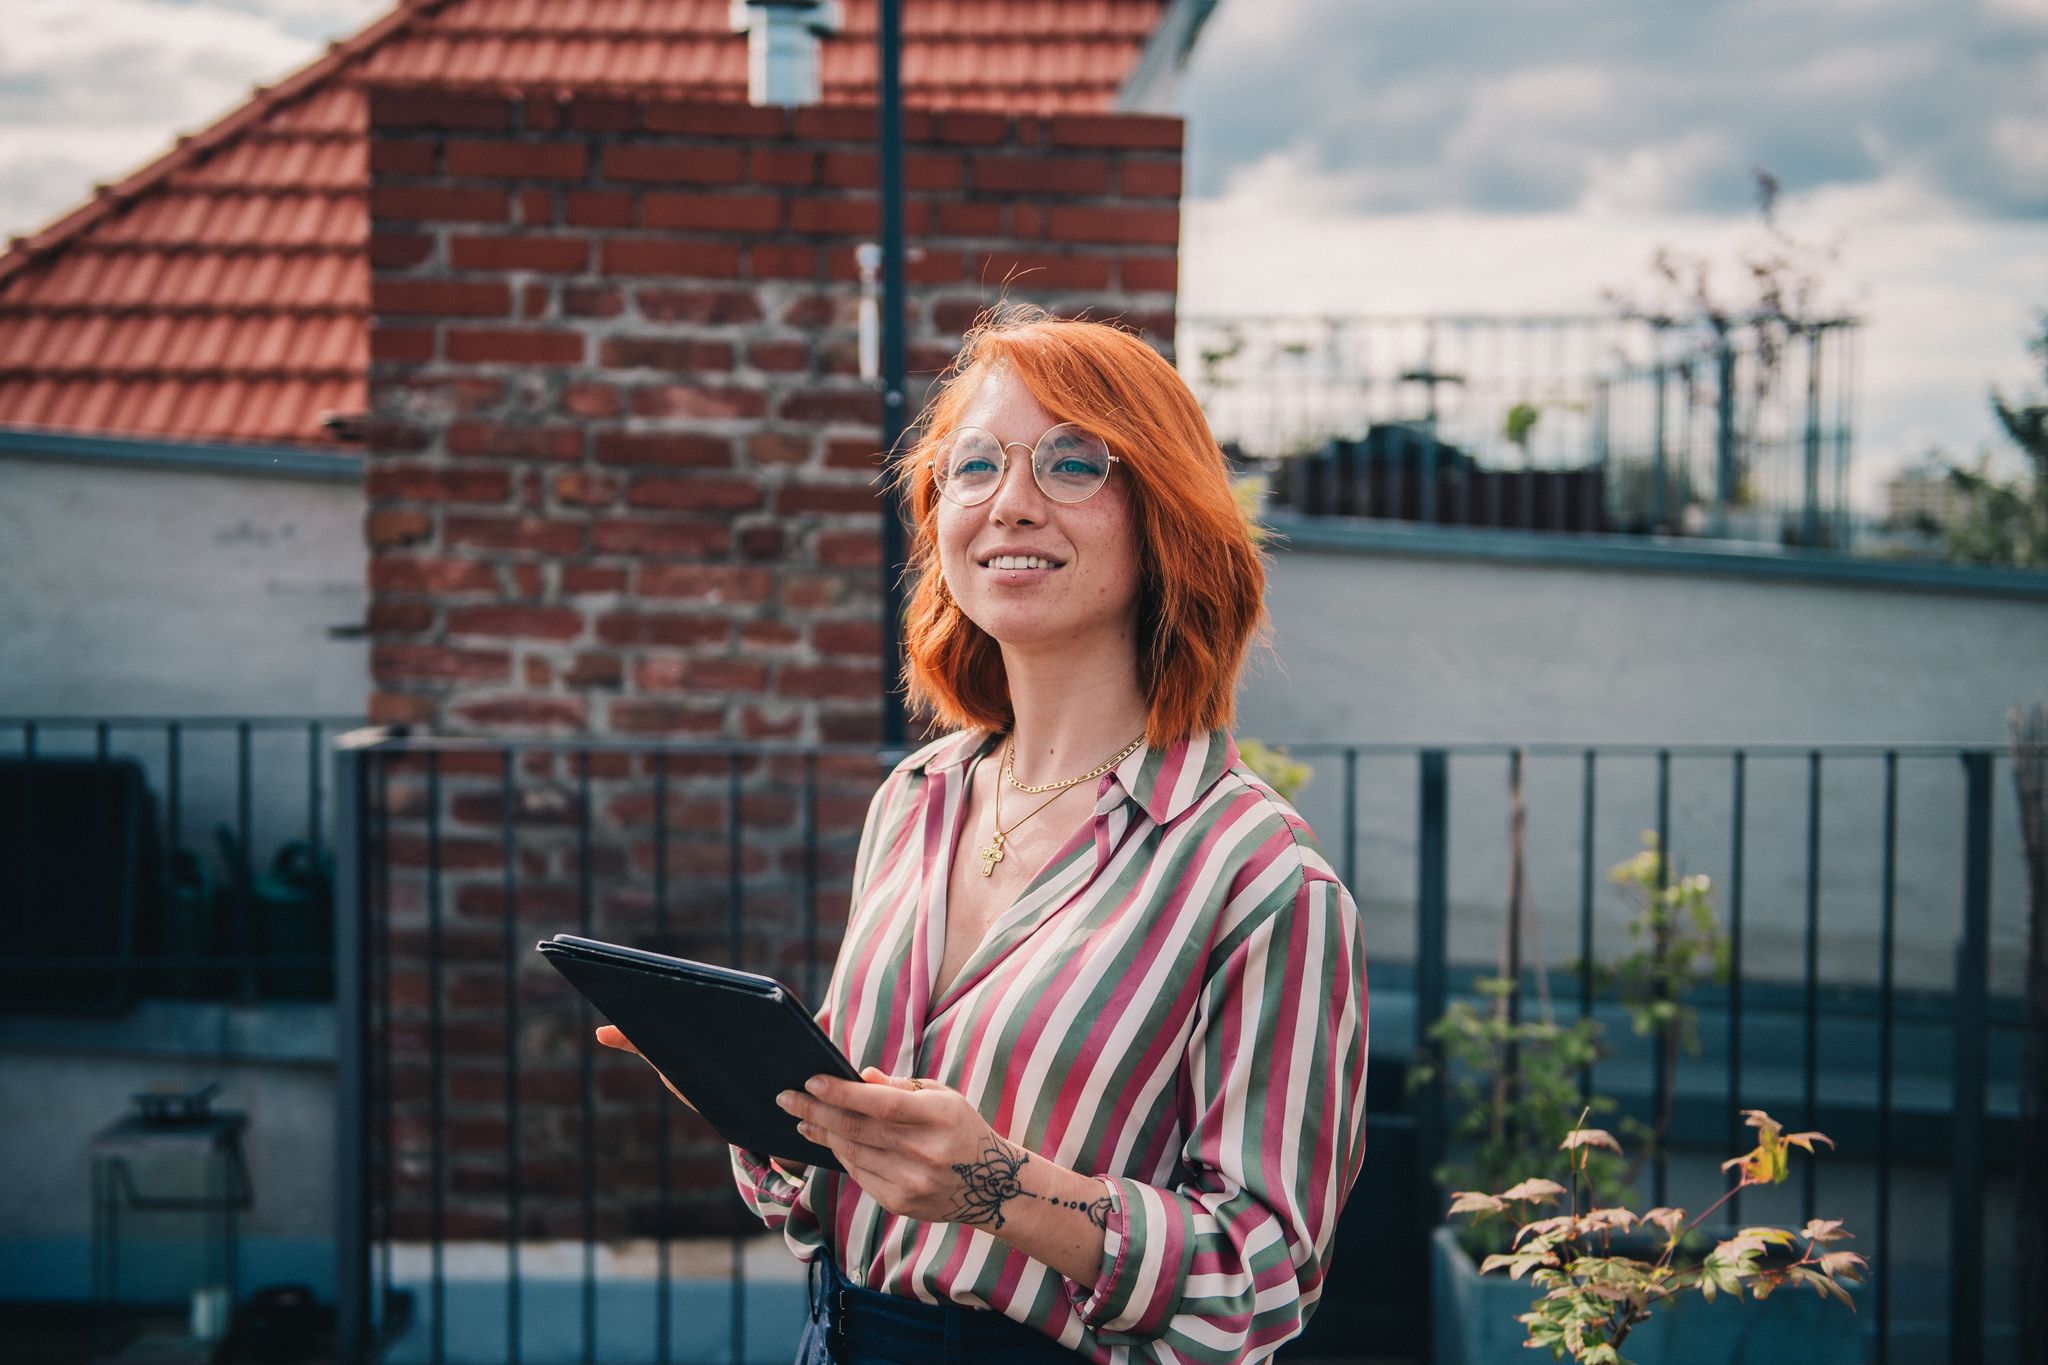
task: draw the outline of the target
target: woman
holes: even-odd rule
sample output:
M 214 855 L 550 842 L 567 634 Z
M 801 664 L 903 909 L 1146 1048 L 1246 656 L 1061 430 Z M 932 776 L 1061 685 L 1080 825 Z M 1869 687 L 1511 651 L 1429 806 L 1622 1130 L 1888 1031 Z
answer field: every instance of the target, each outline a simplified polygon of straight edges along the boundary
M 1172 367 L 1136 338 L 1108 326 L 1038 317 L 987 324 L 971 335 L 900 478 L 916 526 L 905 668 L 911 700 L 953 731 L 898 764 L 872 802 L 857 860 L 849 928 L 818 1020 L 863 1071 L 865 1083 L 819 1077 L 781 1101 L 848 1172 L 808 1171 L 735 1150 L 740 1193 L 815 1271 L 803 1359 L 938 1361 L 950 1339 L 972 1360 L 1235 1361 L 1261 1359 L 1299 1331 L 1321 1293 L 1336 1216 L 1362 1162 L 1367 1003 L 1359 915 L 1296 812 L 1239 762 L 1228 733 L 1240 663 L 1262 618 L 1263 569 L 1202 413 Z

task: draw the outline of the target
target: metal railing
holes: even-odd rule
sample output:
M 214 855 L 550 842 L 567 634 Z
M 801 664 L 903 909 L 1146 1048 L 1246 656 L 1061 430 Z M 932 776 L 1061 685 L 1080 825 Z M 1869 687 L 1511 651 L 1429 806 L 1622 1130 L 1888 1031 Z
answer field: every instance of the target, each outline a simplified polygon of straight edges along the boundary
M 1810 547 L 1848 549 L 1853 528 L 1846 487 L 1854 448 L 1858 321 L 1850 318 L 1677 318 L 1591 315 L 1183 316 L 1177 335 L 1181 369 L 1224 445 L 1272 465 L 1284 501 L 1308 513 L 1528 530 L 1681 534 Z
M 573 930 L 777 973 L 815 1003 L 840 932 L 860 814 L 887 757 L 870 749 L 400 740 L 366 732 L 340 750 L 341 1322 L 344 1360 L 747 1360 L 775 1292 L 747 1264 L 760 1232 L 742 1218 L 716 1137 L 666 1099 L 636 1063 L 593 1047 L 591 1011 L 536 961 L 535 939 Z M 1587 1081 L 1641 1113 L 1667 1078 L 1678 1090 L 1670 1147 L 1650 1168 L 1658 1197 L 1690 1198 L 1691 1167 L 1713 1168 L 1751 1106 L 1835 1136 L 1839 1148 L 1783 1190 L 1747 1196 L 1745 1217 L 1847 1216 L 1875 1270 L 1863 1326 L 1878 1361 L 1912 1358 L 1934 1340 L 1953 1361 L 1982 1361 L 1988 1324 L 2002 1330 L 1985 1210 L 2014 1163 L 2016 1096 L 2007 1082 L 2021 1025 L 2010 945 L 2021 933 L 2007 757 L 1994 749 L 1951 746 L 1577 746 L 1304 744 L 1290 750 L 1317 770 L 1297 801 L 1367 917 L 1380 1067 L 1403 1068 L 1426 1029 L 1477 974 L 1498 969 L 1511 783 L 1526 809 L 1528 929 L 1511 975 L 1551 994 L 1558 1012 L 1619 1020 L 1583 965 L 1608 952 L 1628 910 L 1602 873 L 1655 833 L 1673 874 L 1708 871 L 1733 948 L 1730 980 L 1698 992 L 1704 1050 L 1666 1077 L 1659 1054 L 1610 1025 L 1611 1054 Z M 1447 1146 L 1442 1092 L 1422 1089 L 1405 1102 L 1420 1136 L 1411 1183 L 1425 1184 Z M 1947 1207 L 1948 1228 L 1899 1227 L 1901 1200 Z
M 202 999 L 321 998 L 331 991 L 331 922 L 329 751 L 334 737 L 360 721 L 336 717 L 0 717 L 0 982 L 8 1009 L 117 1012 L 139 997 Z

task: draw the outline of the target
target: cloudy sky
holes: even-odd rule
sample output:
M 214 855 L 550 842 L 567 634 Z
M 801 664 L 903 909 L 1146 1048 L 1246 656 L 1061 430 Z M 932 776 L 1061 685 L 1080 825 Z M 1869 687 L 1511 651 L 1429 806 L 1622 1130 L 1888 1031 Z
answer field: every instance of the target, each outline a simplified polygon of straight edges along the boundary
M 1825 271 L 1829 300 L 1864 317 L 1859 500 L 1874 498 L 1881 474 L 1935 445 L 1963 455 L 1995 440 L 1985 392 L 1995 382 L 2012 393 L 2041 372 L 2022 350 L 2035 316 L 2048 308 L 2048 0 L 1223 0 L 1188 73 L 1191 191 L 1182 261 L 1187 309 L 1376 312 L 1590 310 L 1611 290 L 1642 297 L 1659 246 L 1720 262 L 1726 296 L 1739 293 L 1735 264 L 1766 241 L 1752 199 L 1756 167 L 1781 181 L 1780 226 L 1837 254 Z
M 2019 387 L 2031 372 L 2020 344 L 2048 300 L 2048 0 L 1223 0 L 1200 45 L 1182 94 L 1191 122 L 1184 283 L 1186 309 L 1318 312 L 1594 310 L 1607 290 L 1637 290 L 1659 245 L 1732 263 L 1761 236 L 1752 205 L 1753 168 L 1765 167 L 1784 184 L 1784 226 L 1840 252 L 1828 276 L 1832 299 L 1866 316 L 1860 482 L 1933 444 L 1964 453 L 1992 439 L 1985 386 Z M 273 81 L 386 8 L 384 0 L 9 0 L 0 39 L 0 231 L 28 231 L 236 103 L 253 83 Z

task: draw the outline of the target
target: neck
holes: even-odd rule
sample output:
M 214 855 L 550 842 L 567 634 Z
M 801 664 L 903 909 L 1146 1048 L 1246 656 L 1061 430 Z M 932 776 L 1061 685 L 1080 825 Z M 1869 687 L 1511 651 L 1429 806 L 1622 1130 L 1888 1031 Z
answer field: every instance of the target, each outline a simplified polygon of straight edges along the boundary
M 1145 729 L 1149 710 L 1138 682 L 1134 635 L 1124 634 L 1088 649 L 1077 644 L 1057 651 L 1031 651 L 1004 646 L 1003 655 L 1014 716 L 1015 770 L 1018 781 L 1030 785 L 1069 778 L 1105 761 Z

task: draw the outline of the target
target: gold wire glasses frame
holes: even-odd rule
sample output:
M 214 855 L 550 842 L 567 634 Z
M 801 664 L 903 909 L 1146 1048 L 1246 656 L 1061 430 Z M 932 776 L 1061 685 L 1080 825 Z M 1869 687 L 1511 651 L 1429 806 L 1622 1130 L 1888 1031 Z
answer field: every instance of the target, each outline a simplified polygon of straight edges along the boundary
M 927 462 L 941 495 L 961 506 L 975 506 L 994 495 L 1008 469 L 1010 448 L 1027 448 L 1034 482 L 1053 501 L 1070 504 L 1087 500 L 1105 485 L 1112 465 L 1120 462 L 1100 438 L 1073 424 L 1059 424 L 1045 431 L 1033 446 L 1020 442 L 1004 443 L 983 428 L 962 427 L 953 434 L 939 457 Z

